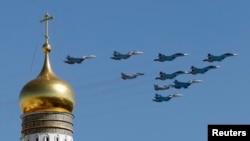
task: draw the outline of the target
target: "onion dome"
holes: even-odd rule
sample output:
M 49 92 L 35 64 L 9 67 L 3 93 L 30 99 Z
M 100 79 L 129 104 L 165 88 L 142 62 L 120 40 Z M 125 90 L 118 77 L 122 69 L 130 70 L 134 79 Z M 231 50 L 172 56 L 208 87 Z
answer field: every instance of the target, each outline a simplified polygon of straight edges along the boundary
M 49 43 L 48 42 L 48 31 L 45 36 L 46 37 L 46 41 L 43 46 L 43 51 L 45 54 L 44 64 L 42 69 L 40 73 L 37 77 L 26 84 L 22 89 L 19 96 L 19 101 L 21 110 L 23 114 L 35 112 L 47 111 L 60 112 L 64 112 L 71 113 L 73 110 L 75 103 L 75 98 L 73 90 L 69 84 L 56 76 L 51 67 L 49 59 L 49 53 L 51 49 L 51 47 Z M 46 14 L 44 20 L 41 21 L 46 21 L 46 30 L 48 30 L 48 20 L 53 19 L 47 15 L 49 14 Z

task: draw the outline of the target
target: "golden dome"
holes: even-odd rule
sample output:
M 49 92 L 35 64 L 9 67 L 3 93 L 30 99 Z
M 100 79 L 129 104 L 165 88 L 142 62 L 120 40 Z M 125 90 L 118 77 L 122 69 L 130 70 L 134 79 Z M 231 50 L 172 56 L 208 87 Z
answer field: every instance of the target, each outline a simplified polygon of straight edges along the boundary
M 43 50 L 45 54 L 45 58 L 43 67 L 39 75 L 33 80 L 29 82 L 23 87 L 19 96 L 19 101 L 21 110 L 24 114 L 27 113 L 43 111 L 54 111 L 71 113 L 73 110 L 75 103 L 75 98 L 73 90 L 69 84 L 56 76 L 51 68 L 49 59 L 50 45 L 47 41 L 43 46 Z

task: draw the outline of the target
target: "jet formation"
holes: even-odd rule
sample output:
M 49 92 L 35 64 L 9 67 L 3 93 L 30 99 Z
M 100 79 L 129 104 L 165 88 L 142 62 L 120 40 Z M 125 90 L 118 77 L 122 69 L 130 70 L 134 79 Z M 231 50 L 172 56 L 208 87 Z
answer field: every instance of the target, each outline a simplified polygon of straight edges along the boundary
M 173 84 L 168 84 L 161 86 L 154 84 L 154 89 L 155 91 L 164 90 L 169 90 L 170 88 L 181 89 L 187 89 L 193 84 L 202 82 L 202 80 L 194 79 L 187 81 L 180 81 L 175 78 L 181 74 L 190 74 L 195 75 L 200 74 L 204 74 L 210 70 L 220 68 L 220 66 L 216 65 L 209 65 L 204 67 L 199 67 L 191 66 L 189 71 L 181 71 L 179 70 L 175 72 L 170 74 L 160 71 L 159 76 L 159 77 L 154 78 L 157 80 L 164 80 L 175 79 L 173 82 Z M 202 60 L 203 62 L 207 62 L 211 63 L 214 62 L 220 62 L 226 58 L 229 57 L 238 55 L 239 54 L 231 53 L 225 53 L 221 55 L 215 56 L 217 55 L 213 55 L 210 53 L 208 53 L 207 58 Z M 170 57 L 167 60 L 167 58 L 165 55 L 161 54 L 158 55 L 158 59 L 154 59 L 154 61 L 164 62 L 165 61 L 173 61 L 176 57 L 177 56 L 187 56 L 183 54 L 185 53 L 177 53 L 167 57 Z M 163 96 L 159 94 L 155 94 L 153 101 L 158 102 L 168 101 L 174 97 L 173 94 L 171 94 L 167 96 Z M 180 55 L 175 55 L 178 54 Z
M 168 73 L 161 71 L 159 72 L 159 76 L 154 78 L 156 79 L 154 80 L 163 80 L 161 81 L 175 79 L 172 84 L 168 84 L 161 86 L 157 84 L 153 84 L 155 92 L 156 91 L 160 91 L 167 90 L 171 88 L 180 89 L 187 89 L 193 84 L 200 83 L 203 81 L 198 79 L 193 79 L 186 81 L 181 81 L 175 78 L 179 76 L 179 75 L 190 74 L 195 75 L 200 74 L 204 74 L 210 70 L 220 68 L 220 66 L 214 65 L 209 65 L 204 67 L 199 67 L 191 66 L 189 71 L 187 71 L 179 70 L 172 73 Z M 181 53 L 179 52 L 168 56 L 161 53 L 158 54 L 158 58 L 154 59 L 154 61 L 163 62 L 165 62 L 174 61 L 176 58 L 189 55 L 189 54 L 185 53 Z M 212 62 L 217 62 L 221 61 L 227 57 L 231 56 L 235 56 L 238 54 L 232 53 L 225 53 L 219 56 L 211 55 L 209 52 L 208 57 L 208 58 L 203 60 L 205 63 L 205 61 Z M 126 54 L 122 54 L 118 52 L 114 51 L 113 55 L 114 56 L 110 58 L 116 60 L 127 59 L 133 55 L 141 54 L 144 52 L 138 51 L 131 51 Z M 163 96 L 159 94 L 156 93 L 154 98 L 153 101 L 157 102 L 161 102 L 168 101 L 173 98 L 175 97 L 179 97 L 184 96 L 181 94 L 176 94 L 178 93 L 172 94 L 167 95 L 169 96 Z M 121 73 L 121 77 L 123 80 L 130 79 L 134 79 L 141 75 L 144 75 L 144 73 L 137 73 L 129 74 Z
M 153 87 L 155 91 L 163 91 L 168 90 L 172 88 L 179 89 L 187 89 L 193 84 L 200 83 L 204 81 L 197 79 L 193 79 L 186 81 L 181 81 L 176 78 L 180 75 L 185 75 L 192 74 L 190 75 L 204 74 L 211 70 L 220 68 L 220 66 L 216 65 L 208 65 L 204 67 L 197 67 L 192 65 L 188 71 L 178 70 L 172 73 L 168 73 L 161 71 L 159 72 L 159 76 L 155 77 L 155 80 L 160 80 L 162 81 L 175 79 L 174 80 L 172 84 L 168 84 L 161 86 L 157 84 L 154 84 Z M 207 54 L 207 58 L 206 58 L 201 61 L 211 63 L 216 62 L 220 62 L 224 60 L 225 58 L 238 55 L 239 54 L 233 53 L 228 53 L 230 52 L 219 55 L 213 55 L 210 53 Z M 176 58 L 186 56 L 190 55 L 186 53 L 182 53 L 178 52 L 171 55 L 165 55 L 161 53 L 158 54 L 158 58 L 157 58 L 152 61 L 165 62 L 167 62 L 174 61 Z M 131 56 L 136 55 L 143 54 L 143 52 L 141 51 L 130 51 L 127 53 L 121 53 L 117 51 L 114 51 L 112 57 L 110 57 L 111 59 L 116 60 L 125 60 L 130 58 Z M 79 64 L 86 59 L 94 58 L 97 56 L 93 55 L 88 55 L 81 57 L 73 57 L 68 55 L 64 61 L 65 63 L 70 64 Z M 163 102 L 170 101 L 172 98 L 181 97 L 184 95 L 182 94 L 176 93 L 170 94 L 167 96 L 162 96 L 161 94 L 155 93 L 154 99 L 151 99 L 155 102 Z M 124 80 L 133 79 L 139 78 L 137 77 L 142 76 L 146 74 L 141 72 L 131 73 L 126 73 L 122 72 L 120 77 Z

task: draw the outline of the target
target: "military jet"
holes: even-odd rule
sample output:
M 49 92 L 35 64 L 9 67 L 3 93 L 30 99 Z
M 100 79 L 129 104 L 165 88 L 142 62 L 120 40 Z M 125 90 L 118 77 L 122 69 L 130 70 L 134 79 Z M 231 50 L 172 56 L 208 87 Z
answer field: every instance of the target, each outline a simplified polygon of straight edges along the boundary
M 169 74 L 168 74 L 164 72 L 160 71 L 159 75 L 161 76 L 155 78 L 157 81 L 157 79 L 162 80 L 173 79 L 179 75 L 182 74 L 186 74 L 189 72 L 183 71 L 177 71 L 173 73 Z
M 210 65 L 202 68 L 200 68 L 192 66 L 191 67 L 191 71 L 187 72 L 190 74 L 196 75 L 197 74 L 203 74 L 212 69 L 216 69 L 220 67 L 221 66 Z
M 159 94 L 155 94 L 155 96 L 153 100 L 152 98 L 153 101 L 158 102 L 162 102 L 171 100 L 173 98 L 180 97 L 184 96 L 182 94 L 174 93 L 175 94 L 171 94 L 165 97 Z
M 176 80 L 175 79 L 174 84 L 170 84 L 172 88 L 173 87 L 177 89 L 179 89 L 184 88 L 184 89 L 188 88 L 191 84 L 198 83 L 202 82 L 202 80 L 198 80 L 194 79 L 192 80 L 187 81 L 189 82 L 183 82 Z
M 93 55 L 88 55 L 81 57 L 76 58 L 78 57 L 72 57 L 69 55 L 68 54 L 65 61 L 64 59 L 64 62 L 69 64 L 73 64 L 77 63 L 78 64 L 82 63 L 82 61 L 84 61 L 86 59 L 94 58 L 97 56 Z
M 166 90 L 171 88 L 171 85 L 167 85 L 161 86 L 154 84 L 154 90 L 158 91 L 159 90 Z
M 110 58 L 116 60 L 128 59 L 130 56 L 135 55 L 141 54 L 144 52 L 138 51 L 131 51 L 125 54 L 119 53 L 121 52 L 114 51 L 113 54 L 114 55 Z
M 139 73 L 127 74 L 121 73 L 121 78 L 125 80 L 128 79 L 133 79 L 138 77 L 136 76 L 144 75 L 144 73 Z
M 158 58 L 153 60 L 156 61 L 163 62 L 168 61 L 172 61 L 176 59 L 178 57 L 185 56 L 189 55 L 185 53 L 176 53 L 169 56 L 167 56 L 161 53 L 159 53 L 158 56 Z
M 231 53 L 225 53 L 221 55 L 216 56 L 218 55 L 213 55 L 209 53 L 207 56 L 207 58 L 202 61 L 213 62 L 217 62 L 215 61 L 219 62 L 225 59 L 225 58 L 238 55 L 239 54 Z

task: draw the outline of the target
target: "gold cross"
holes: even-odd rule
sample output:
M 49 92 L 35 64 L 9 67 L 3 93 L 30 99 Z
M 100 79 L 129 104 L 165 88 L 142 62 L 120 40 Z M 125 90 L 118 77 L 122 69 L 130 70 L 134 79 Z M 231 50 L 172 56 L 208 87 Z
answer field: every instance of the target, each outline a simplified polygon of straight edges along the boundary
M 48 43 L 49 36 L 48 35 L 48 21 L 53 19 L 54 17 L 53 16 L 49 16 L 49 15 L 47 12 L 44 17 L 45 18 L 40 21 L 41 23 L 44 22 L 45 22 L 45 35 L 46 43 Z

